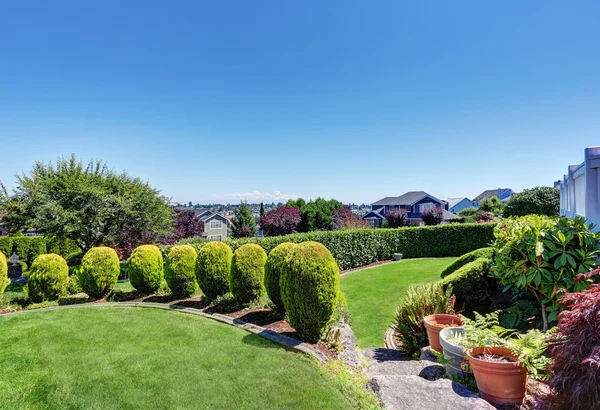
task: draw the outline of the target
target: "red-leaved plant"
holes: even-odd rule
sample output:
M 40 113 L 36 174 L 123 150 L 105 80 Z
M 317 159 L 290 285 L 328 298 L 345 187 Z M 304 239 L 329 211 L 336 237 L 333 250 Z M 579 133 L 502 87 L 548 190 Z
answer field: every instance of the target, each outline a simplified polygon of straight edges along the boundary
M 440 225 L 443 221 L 443 210 L 439 207 L 435 207 L 433 208 L 429 208 L 424 210 L 421 215 L 423 222 L 427 225 Z
M 301 220 L 301 213 L 300 209 L 285 205 L 275 209 L 271 210 L 259 219 L 259 225 L 265 236 L 273 236 L 290 234 L 296 231 Z
M 552 336 L 552 342 L 556 343 L 550 351 L 553 360 L 548 369 L 550 376 L 549 385 L 554 392 L 543 401 L 540 407 L 544 409 L 577 410 L 600 409 L 600 284 L 593 284 L 590 289 L 579 292 L 563 294 L 561 301 L 565 309 L 559 315 L 558 331 Z M 586 274 L 578 274 L 577 280 L 586 281 L 598 276 L 600 272 L 600 268 Z
M 386 214 L 387 226 L 390 228 L 397 228 L 409 225 L 408 224 L 408 217 L 407 212 L 403 209 L 389 209 Z
M 353 213 L 351 209 L 348 205 L 344 205 L 342 208 L 338 208 L 333 210 L 333 230 L 346 229 L 350 229 L 367 228 L 369 224 L 359 216 L 357 214 Z

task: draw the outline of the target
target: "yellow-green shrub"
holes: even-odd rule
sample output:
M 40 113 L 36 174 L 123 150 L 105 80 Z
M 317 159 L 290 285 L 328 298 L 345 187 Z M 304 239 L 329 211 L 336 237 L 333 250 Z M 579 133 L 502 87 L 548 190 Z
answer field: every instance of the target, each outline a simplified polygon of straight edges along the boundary
M 68 267 L 66 262 L 61 256 L 54 254 L 45 254 L 37 257 L 31 265 L 29 277 L 27 284 L 28 293 L 31 300 L 37 303 L 46 300 L 55 300 L 65 291 L 68 281 Z
M 10 281 L 8 277 L 8 267 L 6 259 L 6 257 L 1 251 L 0 254 L 0 298 L 4 292 L 6 288 L 10 283 Z
M 285 310 L 281 296 L 280 285 L 280 279 L 281 271 L 287 266 L 289 258 L 297 244 L 291 243 L 284 243 L 277 246 L 269 253 L 265 266 L 264 282 L 267 293 L 270 299 L 279 311 L 282 312 Z
M 207 298 L 212 299 L 225 294 L 229 292 L 230 284 L 230 275 L 233 252 L 231 248 L 223 242 L 213 241 L 203 246 L 198 253 L 196 264 L 196 276 L 198 284 L 200 288 Z
M 267 257 L 265 252 L 259 245 L 253 244 L 246 244 L 237 249 L 233 255 L 231 270 L 231 292 L 239 303 L 247 303 L 257 299 L 265 294 L 264 283 L 265 264 Z
M 79 283 L 83 291 L 92 297 L 99 298 L 107 294 L 114 286 L 118 279 L 120 269 L 119 260 L 116 251 L 109 247 L 94 247 L 89 250 L 82 259 L 81 265 L 77 272 Z
M 197 256 L 196 250 L 191 245 L 182 245 L 178 246 L 174 246 L 170 251 L 166 259 L 165 268 L 165 279 L 174 296 L 180 298 L 186 298 L 196 293 L 198 289 L 195 273 L 195 268 Z
M 153 245 L 142 245 L 134 249 L 128 261 L 128 270 L 130 281 L 132 286 L 142 293 L 151 294 L 157 291 L 161 285 L 164 275 L 164 266 L 162 254 L 157 246 Z
M 340 292 L 339 285 L 339 269 L 336 262 L 328 249 L 322 244 L 315 242 L 303 242 L 296 246 L 289 258 L 289 266 L 281 271 L 280 283 L 282 299 L 292 327 L 294 327 L 301 338 L 310 341 L 317 341 L 322 335 L 335 310 Z

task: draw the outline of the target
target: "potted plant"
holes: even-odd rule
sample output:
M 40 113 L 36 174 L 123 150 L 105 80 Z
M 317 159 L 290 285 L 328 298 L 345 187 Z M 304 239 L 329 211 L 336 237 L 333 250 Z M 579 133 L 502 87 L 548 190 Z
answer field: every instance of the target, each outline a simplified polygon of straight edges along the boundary
M 525 334 L 517 335 L 514 331 L 502 328 L 499 324 L 498 315 L 500 311 L 483 316 L 475 312 L 475 321 L 463 317 L 465 333 L 459 337 L 452 334 L 448 338 L 451 342 L 455 342 L 466 350 L 468 361 L 474 375 L 481 397 L 493 404 L 514 403 L 518 404 L 523 401 L 528 374 L 535 378 L 540 378 L 550 360 L 544 356 L 547 346 L 546 335 L 538 330 L 531 330 Z
M 464 323 L 459 316 L 451 314 L 434 314 L 425 317 L 423 320 L 425 325 L 430 346 L 434 350 L 440 353 L 442 352 L 442 347 L 439 340 L 439 334 L 442 329 L 454 326 L 460 326 Z
M 399 261 L 402 260 L 403 256 L 403 254 L 401 253 L 395 253 L 393 254 L 393 258 L 395 261 Z
M 441 330 L 439 334 L 439 340 L 442 347 L 442 351 L 444 359 L 444 366 L 447 373 L 451 375 L 464 376 L 471 372 L 465 371 L 466 355 L 464 349 L 459 345 L 457 340 L 460 340 L 465 331 L 464 327 L 458 326 L 456 327 L 448 327 Z

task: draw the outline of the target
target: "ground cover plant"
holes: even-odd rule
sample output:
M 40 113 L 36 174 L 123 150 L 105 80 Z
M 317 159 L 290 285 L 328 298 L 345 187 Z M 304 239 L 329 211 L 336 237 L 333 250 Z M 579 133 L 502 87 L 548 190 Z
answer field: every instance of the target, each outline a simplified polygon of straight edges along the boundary
M 344 369 L 317 366 L 311 359 L 289 351 L 254 334 L 197 316 L 154 309 L 100 307 L 31 312 L 19 315 L 0 316 L 0 343 L 4 348 L 0 357 L 2 400 L 1 407 L 39 409 L 90 408 L 170 409 L 175 408 L 230 408 L 233 402 L 236 408 L 324 408 L 331 409 L 376 408 L 376 400 L 359 386 Z
M 346 297 L 349 311 L 352 318 L 352 326 L 357 338 L 360 348 L 383 346 L 385 330 L 390 326 L 397 307 L 410 285 L 429 283 L 438 281 L 440 271 L 446 266 L 455 260 L 455 258 L 423 258 L 391 263 L 342 275 L 340 282 L 341 288 Z

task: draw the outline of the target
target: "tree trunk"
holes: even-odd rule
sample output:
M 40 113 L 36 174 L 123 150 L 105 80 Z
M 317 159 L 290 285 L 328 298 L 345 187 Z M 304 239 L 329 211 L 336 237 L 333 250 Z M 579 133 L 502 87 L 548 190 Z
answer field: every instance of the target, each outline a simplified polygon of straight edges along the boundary
M 543 323 L 543 331 L 546 332 L 548 331 L 548 320 L 545 306 L 543 303 L 539 303 L 541 304 L 541 308 Z

